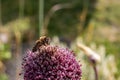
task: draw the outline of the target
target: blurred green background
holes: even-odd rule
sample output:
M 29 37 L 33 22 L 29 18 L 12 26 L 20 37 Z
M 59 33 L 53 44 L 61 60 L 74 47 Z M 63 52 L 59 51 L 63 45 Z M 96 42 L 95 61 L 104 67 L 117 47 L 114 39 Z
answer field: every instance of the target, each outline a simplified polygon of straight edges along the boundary
M 0 0 L 0 80 L 22 80 L 21 76 L 18 74 L 21 73 L 21 64 L 22 58 L 24 55 L 27 49 L 32 49 L 33 46 L 35 41 L 36 40 L 42 35 L 46 35 L 50 37 L 51 37 L 53 45 L 56 45 L 64 47 L 68 47 L 74 51 L 76 52 L 76 57 L 82 64 L 82 70 L 83 74 L 82 76 L 82 80 L 95 80 L 94 77 L 94 72 L 89 61 L 83 51 L 82 51 L 77 47 L 76 42 L 78 41 L 92 49 L 93 51 L 97 52 L 100 57 L 101 57 L 101 62 L 97 63 L 98 73 L 99 80 L 120 80 L 120 59 L 119 61 L 120 55 L 120 0 L 67 0 Z

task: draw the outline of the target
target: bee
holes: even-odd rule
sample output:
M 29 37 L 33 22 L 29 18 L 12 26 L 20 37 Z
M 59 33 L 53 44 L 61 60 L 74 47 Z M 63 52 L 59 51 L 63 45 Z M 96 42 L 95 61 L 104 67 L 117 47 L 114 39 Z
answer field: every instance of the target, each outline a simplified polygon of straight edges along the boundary
M 44 45 L 45 46 L 50 44 L 50 38 L 49 38 L 45 36 L 41 36 L 36 42 L 35 46 L 33 47 L 32 52 L 36 52 L 40 47 Z

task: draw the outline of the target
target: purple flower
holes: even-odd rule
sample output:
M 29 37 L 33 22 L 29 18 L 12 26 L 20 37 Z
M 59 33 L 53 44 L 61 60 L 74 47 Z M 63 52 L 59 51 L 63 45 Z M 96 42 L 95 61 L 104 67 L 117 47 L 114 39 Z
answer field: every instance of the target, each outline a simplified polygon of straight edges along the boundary
M 71 51 L 67 49 L 62 48 L 55 46 L 47 45 L 45 46 L 41 46 L 39 50 L 39 51 L 34 52 L 30 51 L 29 50 L 24 58 L 23 57 L 22 67 L 24 78 L 24 80 L 80 80 L 81 78 L 81 66 L 76 60 L 73 54 L 74 54 L 73 51 Z

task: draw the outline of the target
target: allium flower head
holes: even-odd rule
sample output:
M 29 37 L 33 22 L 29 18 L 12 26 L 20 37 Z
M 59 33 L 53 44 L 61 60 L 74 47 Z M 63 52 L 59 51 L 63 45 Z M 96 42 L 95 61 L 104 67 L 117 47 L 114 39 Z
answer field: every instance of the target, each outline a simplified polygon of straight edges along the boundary
M 52 46 L 48 44 L 49 45 L 43 44 L 47 42 L 44 40 L 42 41 L 42 45 L 40 45 L 41 41 L 40 43 L 41 40 L 39 41 L 38 40 L 36 44 L 39 42 L 40 42 L 39 45 L 39 47 L 37 47 L 38 45 L 35 45 L 35 47 L 33 47 L 38 49 L 33 49 L 33 51 L 28 51 L 25 57 L 23 58 L 22 67 L 23 72 L 24 80 L 80 80 L 81 78 L 81 66 L 76 60 L 73 54 L 74 54 L 73 51 L 67 50 L 69 49 L 61 48 L 56 46 Z M 43 42 L 44 41 L 46 42 Z

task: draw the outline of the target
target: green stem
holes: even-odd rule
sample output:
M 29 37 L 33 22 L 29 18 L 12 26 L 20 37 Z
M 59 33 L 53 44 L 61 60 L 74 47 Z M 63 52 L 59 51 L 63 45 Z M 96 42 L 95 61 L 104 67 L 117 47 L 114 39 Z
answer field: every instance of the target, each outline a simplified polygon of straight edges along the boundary
M 44 16 L 44 0 L 39 0 L 39 36 L 42 35 L 43 35 L 43 28 Z
M 2 4 L 1 0 L 0 1 L 0 28 L 2 24 Z
M 98 80 L 98 73 L 96 65 L 93 65 L 93 67 L 95 75 L 95 80 Z
M 19 17 L 22 18 L 23 18 L 24 14 L 24 5 L 25 1 L 23 0 L 19 0 Z

